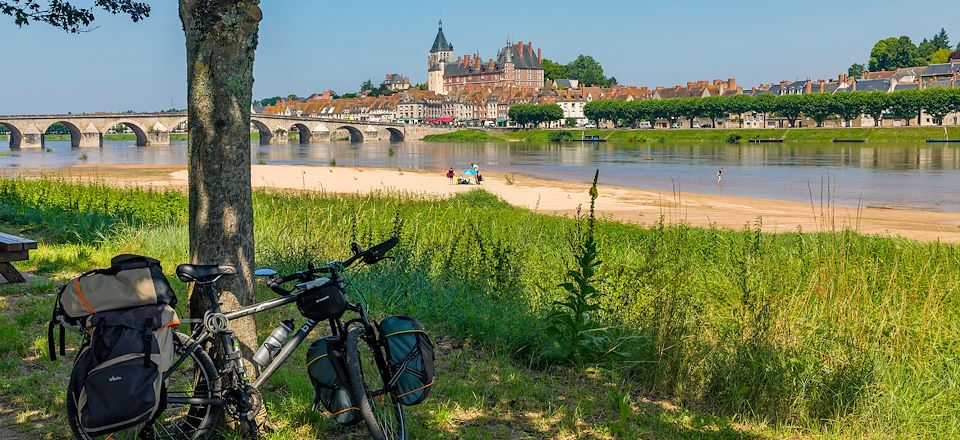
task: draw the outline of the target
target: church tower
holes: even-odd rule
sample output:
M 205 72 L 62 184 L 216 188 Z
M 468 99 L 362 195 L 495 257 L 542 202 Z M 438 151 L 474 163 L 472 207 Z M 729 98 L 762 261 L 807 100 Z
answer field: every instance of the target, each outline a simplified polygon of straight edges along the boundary
M 453 46 L 447 42 L 442 30 L 442 20 L 438 24 L 439 28 L 432 47 L 428 55 L 428 90 L 429 90 L 441 95 L 446 94 L 443 79 L 445 64 L 452 61 L 453 57 Z

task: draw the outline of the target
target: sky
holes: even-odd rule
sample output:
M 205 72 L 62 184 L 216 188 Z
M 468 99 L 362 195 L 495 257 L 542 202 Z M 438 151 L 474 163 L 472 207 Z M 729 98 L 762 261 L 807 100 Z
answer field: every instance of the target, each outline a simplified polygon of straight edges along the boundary
M 254 97 L 301 95 L 331 89 L 341 93 L 356 91 L 365 79 L 381 82 L 386 73 L 402 73 L 416 83 L 426 81 L 426 56 L 436 34 L 438 18 L 443 18 L 444 33 L 459 55 L 479 51 L 483 59 L 494 57 L 507 40 L 533 42 L 546 58 L 566 63 L 580 54 L 592 55 L 622 84 L 665 86 L 697 80 L 734 77 L 746 87 L 783 80 L 834 78 L 854 62 L 866 63 L 872 44 L 887 36 L 909 35 L 916 43 L 945 27 L 955 46 L 960 39 L 960 2 L 939 2 L 936 7 L 915 8 L 902 1 L 872 0 L 787 2 L 715 1 L 511 1 L 458 2 L 426 0 L 407 2 L 291 0 L 263 0 L 259 42 L 254 69 Z M 18 28 L 10 17 L 0 15 L 0 45 L 5 50 L 0 62 L 0 114 L 39 114 L 106 111 L 148 111 L 186 106 L 184 39 L 174 0 L 145 0 L 153 6 L 152 16 L 140 23 L 102 13 L 97 16 L 96 30 L 78 35 L 64 33 L 41 23 Z M 76 5 L 91 4 L 91 0 L 73 0 Z

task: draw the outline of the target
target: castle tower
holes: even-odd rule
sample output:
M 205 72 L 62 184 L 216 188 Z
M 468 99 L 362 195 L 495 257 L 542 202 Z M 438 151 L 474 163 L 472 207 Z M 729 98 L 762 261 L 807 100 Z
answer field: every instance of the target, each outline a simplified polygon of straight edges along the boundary
M 428 90 L 433 91 L 438 94 L 446 94 L 443 79 L 445 64 L 452 61 L 453 57 L 453 46 L 447 42 L 442 30 L 442 20 L 438 24 L 439 28 L 432 47 L 428 55 Z

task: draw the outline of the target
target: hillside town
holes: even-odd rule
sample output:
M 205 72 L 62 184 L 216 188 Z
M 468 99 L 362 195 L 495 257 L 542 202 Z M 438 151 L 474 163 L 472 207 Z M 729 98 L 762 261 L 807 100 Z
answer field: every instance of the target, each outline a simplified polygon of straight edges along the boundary
M 261 114 L 348 120 L 362 122 L 392 122 L 408 124 L 433 124 L 453 126 L 507 127 L 516 125 L 509 118 L 509 108 L 517 104 L 557 104 L 563 111 L 563 119 L 554 125 L 594 127 L 597 121 L 591 121 L 584 112 L 586 104 L 599 100 L 633 100 L 726 96 L 841 94 L 848 92 L 891 92 L 937 88 L 957 88 L 960 75 L 960 50 L 953 52 L 946 63 L 867 72 L 860 79 L 840 73 L 836 78 L 773 82 L 745 88 L 735 78 L 693 81 L 666 87 L 654 87 L 612 84 L 608 87 L 580 84 L 576 79 L 547 79 L 544 74 L 542 51 L 530 42 L 506 42 L 494 58 L 484 59 L 477 53 L 455 56 L 453 44 L 447 40 L 441 23 L 427 57 L 427 81 L 425 89 L 411 85 L 410 78 L 396 73 L 387 74 L 379 86 L 391 93 L 374 96 L 371 90 L 364 90 L 355 97 L 337 97 L 330 91 L 315 94 L 303 99 L 279 99 L 272 105 L 254 106 L 253 111 Z M 785 118 L 766 113 L 752 112 L 747 114 L 733 114 L 709 123 L 697 119 L 691 127 L 777 128 L 785 126 Z M 940 118 L 921 113 L 917 119 L 920 125 L 960 125 L 960 112 L 952 112 Z M 900 126 L 904 121 L 891 117 L 878 121 L 867 115 L 848 121 L 845 126 Z M 837 119 L 818 123 L 804 116 L 796 126 L 844 127 L 844 121 Z M 679 128 L 679 124 L 663 119 L 650 124 L 646 128 Z

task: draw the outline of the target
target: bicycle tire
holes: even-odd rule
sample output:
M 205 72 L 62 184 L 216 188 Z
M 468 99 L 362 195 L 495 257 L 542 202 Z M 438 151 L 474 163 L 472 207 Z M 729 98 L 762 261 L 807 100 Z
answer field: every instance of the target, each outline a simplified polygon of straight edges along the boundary
M 192 405 L 186 408 L 185 414 L 171 417 L 167 412 L 172 406 L 168 405 L 164 412 L 152 426 L 154 440 L 202 440 L 207 438 L 213 433 L 219 422 L 223 407 L 215 405 Z M 187 380 L 190 370 L 193 369 L 193 388 L 189 391 L 191 395 L 196 396 L 199 388 L 202 396 L 212 398 L 219 394 L 217 369 L 208 354 L 202 348 L 193 351 L 176 370 L 167 381 L 168 386 L 174 381 L 181 379 Z M 140 439 L 139 431 L 143 428 L 142 424 L 115 433 L 93 436 L 86 433 L 80 428 L 75 399 L 71 390 L 75 389 L 72 377 L 66 397 L 68 423 L 75 439 L 80 440 L 112 439 L 121 440 Z M 175 358 L 193 341 L 189 336 L 178 332 L 174 332 Z M 167 390 L 168 394 L 182 392 L 177 390 Z M 183 430 L 185 425 L 189 431 Z M 174 386 L 180 383 L 175 382 Z
M 372 364 L 375 371 L 377 367 L 372 357 L 372 350 L 376 350 L 380 347 L 372 347 L 362 339 L 364 328 L 354 328 L 348 332 L 345 350 L 347 370 L 349 376 L 352 394 L 371 435 L 375 440 L 407 440 L 407 432 L 403 408 L 399 402 L 395 401 L 392 392 L 385 395 L 389 403 L 381 405 L 377 401 L 384 401 L 384 396 L 369 397 L 368 389 L 384 389 L 382 378 L 378 371 L 369 378 L 364 374 L 363 363 Z M 366 347 L 360 348 L 361 339 Z

